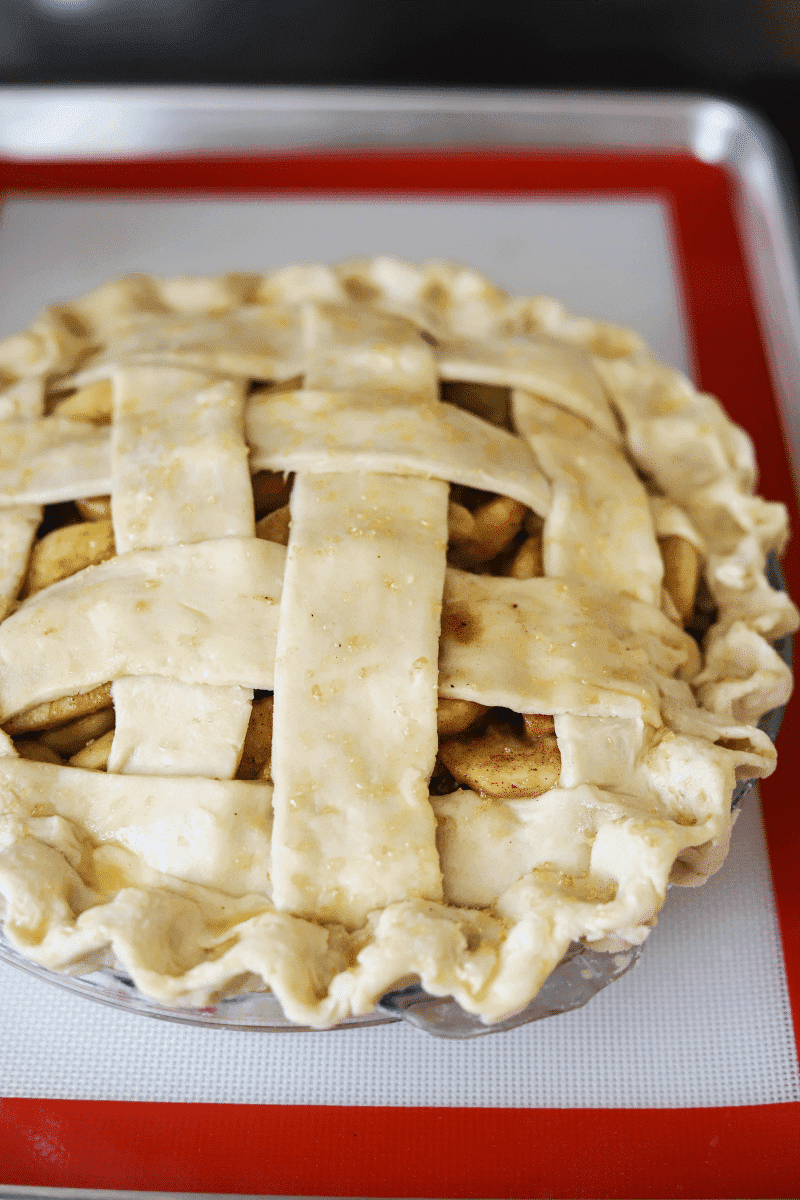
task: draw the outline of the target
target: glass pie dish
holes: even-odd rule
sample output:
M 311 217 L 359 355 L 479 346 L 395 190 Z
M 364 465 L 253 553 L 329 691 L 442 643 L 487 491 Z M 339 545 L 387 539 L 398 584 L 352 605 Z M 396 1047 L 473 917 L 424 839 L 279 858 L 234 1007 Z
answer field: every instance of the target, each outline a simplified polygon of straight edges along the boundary
M 18 568 L 0 627 L 0 699 L 6 961 L 95 1000 L 167 1020 L 238 1029 L 355 1027 L 402 1018 L 439 1037 L 474 1037 L 579 1007 L 635 964 L 669 882 L 702 882 L 725 856 L 732 803 L 775 766 L 774 737 L 789 686 L 788 638 L 798 618 L 775 573 L 786 530 L 785 509 L 756 497 L 752 445 L 715 402 L 653 358 L 634 333 L 571 315 L 553 300 L 509 297 L 469 268 L 381 259 L 214 279 L 125 278 L 47 313 L 25 334 L 2 343 L 8 446 L 0 461 L 0 500 Z

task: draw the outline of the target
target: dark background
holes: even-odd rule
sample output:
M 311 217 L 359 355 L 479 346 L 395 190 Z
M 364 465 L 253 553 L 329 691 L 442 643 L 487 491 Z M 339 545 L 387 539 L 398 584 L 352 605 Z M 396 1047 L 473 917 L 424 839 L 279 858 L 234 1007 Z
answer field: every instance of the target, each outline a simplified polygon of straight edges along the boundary
M 0 0 L 0 82 L 7 84 L 77 83 L 138 84 L 167 83 L 342 85 L 431 85 L 461 87 L 685 91 L 715 94 L 751 106 L 768 119 L 783 138 L 800 174 L 800 0 L 483 0 L 224 0 Z

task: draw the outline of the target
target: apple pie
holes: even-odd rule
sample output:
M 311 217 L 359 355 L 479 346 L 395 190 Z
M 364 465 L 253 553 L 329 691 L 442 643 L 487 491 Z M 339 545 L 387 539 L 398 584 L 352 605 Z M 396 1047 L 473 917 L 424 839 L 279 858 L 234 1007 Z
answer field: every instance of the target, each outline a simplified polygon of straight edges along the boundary
M 725 857 L 735 783 L 772 773 L 776 750 L 758 721 L 788 698 L 791 674 L 772 644 L 798 626 L 793 603 L 766 580 L 765 562 L 786 540 L 786 510 L 757 496 L 752 444 L 714 399 L 656 360 L 633 332 L 571 314 L 550 298 L 512 298 L 472 270 L 437 261 L 416 267 L 389 257 L 213 278 L 126 277 L 43 312 L 27 331 L 0 342 L 0 895 L 6 941 L 28 960 L 57 973 L 117 967 L 146 995 L 171 1006 L 202 1006 L 234 994 L 272 991 L 290 1020 L 320 1028 L 372 1010 L 384 993 L 413 981 L 491 1023 L 523 1010 L 575 941 L 604 952 L 642 943 L 671 883 L 700 883 Z

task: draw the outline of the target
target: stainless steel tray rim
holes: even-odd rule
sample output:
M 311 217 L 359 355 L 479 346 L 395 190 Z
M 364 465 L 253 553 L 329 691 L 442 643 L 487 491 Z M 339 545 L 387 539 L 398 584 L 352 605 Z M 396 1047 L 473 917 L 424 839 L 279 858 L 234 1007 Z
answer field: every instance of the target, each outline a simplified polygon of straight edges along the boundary
M 746 147 L 763 139 L 747 111 L 723 99 L 702 95 L 605 92 L 596 93 L 404 88 L 339 88 L 135 86 L 27 87 L 0 86 L 0 153 L 19 159 L 90 157 L 100 159 L 124 154 L 214 150 L 222 151 L 391 145 L 402 139 L 418 146 L 474 147 L 482 145 L 580 149 L 686 150 L 706 162 L 734 161 Z M 130 122 L 134 112 L 144 125 Z

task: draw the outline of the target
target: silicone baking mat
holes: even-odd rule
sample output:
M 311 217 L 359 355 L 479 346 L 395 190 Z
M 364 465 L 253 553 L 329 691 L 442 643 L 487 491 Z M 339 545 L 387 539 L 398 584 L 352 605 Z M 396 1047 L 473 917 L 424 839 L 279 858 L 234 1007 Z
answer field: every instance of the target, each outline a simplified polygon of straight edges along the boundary
M 703 890 L 673 894 L 638 967 L 581 1011 L 464 1044 L 435 1041 L 403 1025 L 315 1034 L 249 1034 L 177 1027 L 91 1005 L 7 968 L 0 970 L 4 1033 L 0 1053 L 0 1180 L 7 1190 L 26 1186 L 208 1193 L 425 1196 L 795 1196 L 800 1193 L 800 1095 L 795 1034 L 800 1005 L 800 905 L 795 882 L 799 826 L 795 796 L 797 721 L 790 710 L 779 741 L 781 768 L 762 788 L 766 843 L 756 796 L 747 797 L 728 864 Z M 511 291 L 554 293 L 571 308 L 635 326 L 661 355 L 718 395 L 756 440 L 764 494 L 794 505 L 790 471 L 725 170 L 684 155 L 377 152 L 6 165 L 0 229 L 0 337 L 24 326 L 39 306 L 124 272 L 189 273 L 268 269 L 291 260 L 330 261 L 357 254 L 394 252 L 414 260 L 440 256 L 471 262 Z M 796 555 L 785 561 L 789 585 L 800 595 Z

